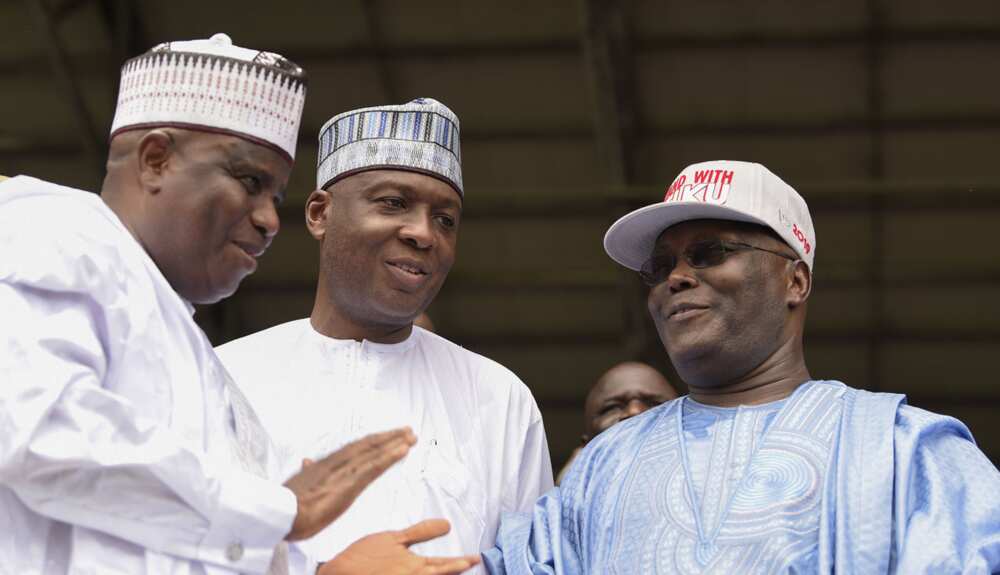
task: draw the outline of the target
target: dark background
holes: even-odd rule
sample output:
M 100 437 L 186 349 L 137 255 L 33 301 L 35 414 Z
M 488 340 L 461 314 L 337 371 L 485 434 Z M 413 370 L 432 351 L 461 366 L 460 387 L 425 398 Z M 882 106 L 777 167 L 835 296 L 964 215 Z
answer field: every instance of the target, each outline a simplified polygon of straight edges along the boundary
M 622 359 L 645 359 L 673 376 L 644 308 L 644 291 L 634 275 L 616 267 L 603 253 L 600 240 L 611 221 L 635 207 L 657 201 L 678 171 L 695 160 L 730 159 L 761 161 L 799 190 L 811 206 L 817 232 L 816 278 L 806 342 L 811 374 L 865 388 L 908 393 L 911 404 L 963 418 L 994 462 L 1000 460 L 1000 393 L 992 363 L 1000 354 L 1000 233 L 1000 78 L 1000 3 L 990 0 L 689 1 L 507 0 L 278 2 L 71 0 L 1 0 L 0 13 L 0 174 L 27 174 L 92 190 L 99 188 L 121 62 L 163 41 L 199 38 L 226 31 L 238 45 L 280 52 L 306 68 L 310 83 L 298 159 L 282 218 L 283 230 L 258 271 L 232 299 L 200 311 L 197 317 L 215 343 L 309 314 L 318 253 L 303 224 L 302 205 L 314 182 L 317 129 L 332 115 L 356 107 L 434 96 L 454 109 L 461 119 L 466 195 L 458 262 L 430 312 L 442 335 L 511 367 L 531 387 L 543 411 L 555 465 L 559 466 L 579 439 L 583 395 L 600 373 Z

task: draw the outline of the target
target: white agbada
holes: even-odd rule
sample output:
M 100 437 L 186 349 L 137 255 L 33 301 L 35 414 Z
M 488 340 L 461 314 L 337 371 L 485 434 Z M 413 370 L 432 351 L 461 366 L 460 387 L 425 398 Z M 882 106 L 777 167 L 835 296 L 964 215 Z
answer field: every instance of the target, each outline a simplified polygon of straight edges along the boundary
M 402 528 L 423 519 L 443 517 L 453 524 L 449 535 L 413 548 L 419 554 L 448 556 L 473 553 L 493 547 L 501 512 L 530 509 L 536 497 L 553 486 L 551 465 L 540 413 L 529 390 L 513 373 L 497 363 L 416 326 L 409 337 L 398 345 L 333 339 L 315 332 L 307 318 L 279 325 L 221 346 L 217 353 L 250 400 L 275 444 L 287 475 L 301 467 L 302 458 L 316 458 L 364 434 L 405 425 L 411 426 L 419 440 L 404 460 L 371 485 L 337 522 L 302 545 L 313 556 L 323 560 L 365 534 Z
M 193 309 L 174 290 L 118 218 L 97 195 L 21 176 L 0 182 L 0 436 L 0 573 L 129 573 L 265 573 L 296 513 L 295 496 L 287 489 L 262 477 L 274 461 L 267 438 L 192 317 Z M 302 555 L 293 552 L 293 570 L 315 569 Z

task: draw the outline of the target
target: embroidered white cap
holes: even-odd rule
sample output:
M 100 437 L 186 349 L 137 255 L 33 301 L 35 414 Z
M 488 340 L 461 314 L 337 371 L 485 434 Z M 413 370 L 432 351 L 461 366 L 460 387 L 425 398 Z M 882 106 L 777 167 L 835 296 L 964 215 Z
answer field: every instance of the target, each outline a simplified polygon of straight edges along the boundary
M 129 60 L 123 65 L 117 107 L 111 130 L 111 138 L 125 130 L 163 126 L 173 126 L 235 135 L 274 148 L 290 160 L 294 159 L 306 90 L 306 78 L 302 69 L 278 54 L 234 46 L 226 34 L 216 34 L 209 39 L 164 43 L 137 57 Z
M 464 197 L 461 161 L 459 119 L 447 106 L 432 98 L 417 98 L 405 104 L 370 107 L 341 113 L 330 119 L 320 130 L 317 176 L 317 188 L 326 188 L 340 179 L 363 171 L 377 169 L 397 169 L 418 172 L 437 178 L 452 186 L 460 196 Z
M 737 161 L 711 161 L 691 165 L 685 168 L 667 189 L 663 201 L 631 212 L 617 220 L 608 230 L 604 238 L 604 249 L 612 259 L 629 269 L 638 270 L 651 255 L 657 239 L 664 230 L 680 222 L 699 219 L 718 219 L 754 223 L 771 228 L 793 249 L 812 271 L 816 246 L 815 231 L 806 202 L 794 189 L 761 164 Z

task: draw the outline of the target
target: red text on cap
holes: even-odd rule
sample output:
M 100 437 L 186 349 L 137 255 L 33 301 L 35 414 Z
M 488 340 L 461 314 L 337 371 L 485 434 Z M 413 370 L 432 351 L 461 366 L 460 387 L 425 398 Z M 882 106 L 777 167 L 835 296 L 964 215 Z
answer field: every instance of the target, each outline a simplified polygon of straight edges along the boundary
M 803 244 L 805 253 L 808 254 L 811 252 L 811 245 L 803 232 L 798 228 L 796 224 L 793 224 L 792 228 L 793 235 Z
M 693 175 L 693 183 L 688 183 L 686 174 L 680 175 L 666 190 L 664 202 L 697 201 L 702 203 L 723 204 L 727 202 L 733 180 L 734 170 L 707 169 L 705 170 L 696 170 Z

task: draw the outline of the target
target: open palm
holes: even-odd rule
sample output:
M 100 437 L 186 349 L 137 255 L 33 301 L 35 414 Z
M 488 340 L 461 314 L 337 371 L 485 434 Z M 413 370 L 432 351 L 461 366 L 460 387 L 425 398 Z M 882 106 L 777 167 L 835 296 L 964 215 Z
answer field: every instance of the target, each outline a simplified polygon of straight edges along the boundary
M 319 575 L 456 575 L 474 566 L 479 563 L 479 556 L 451 557 L 425 557 L 417 555 L 409 550 L 410 545 L 442 536 L 450 530 L 450 524 L 444 519 L 433 519 L 420 522 L 400 531 L 387 531 L 369 535 L 353 543 L 330 561 L 322 565 L 319 571 Z

